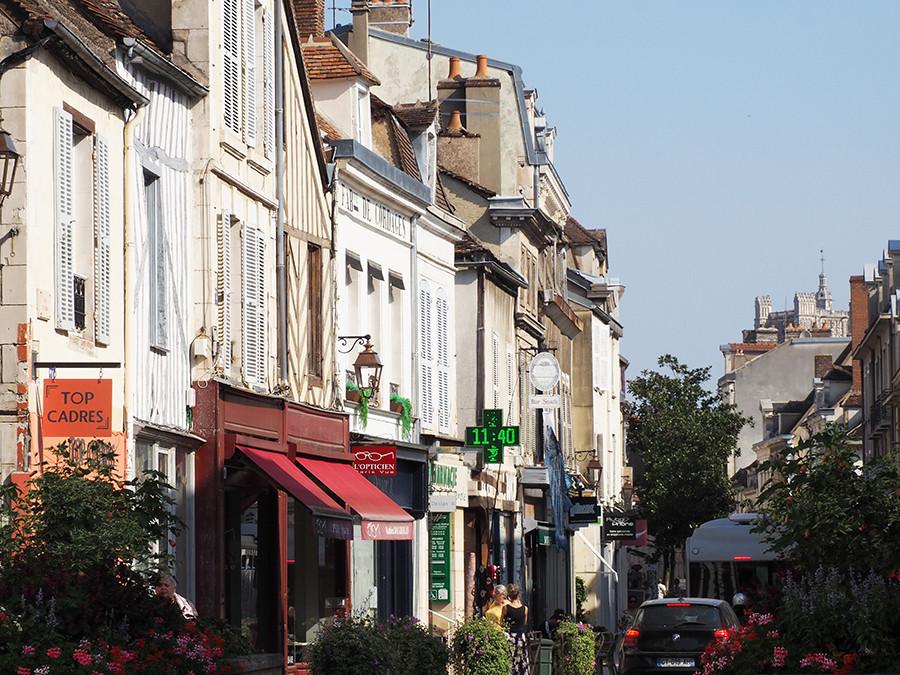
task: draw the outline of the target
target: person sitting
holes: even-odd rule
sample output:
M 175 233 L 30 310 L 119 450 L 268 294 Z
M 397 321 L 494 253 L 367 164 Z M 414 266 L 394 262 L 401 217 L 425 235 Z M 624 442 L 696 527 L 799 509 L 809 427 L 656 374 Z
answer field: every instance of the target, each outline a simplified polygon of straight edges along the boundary
M 176 592 L 177 586 L 177 580 L 172 574 L 166 573 L 162 573 L 156 577 L 155 588 L 156 597 L 165 598 L 177 606 L 185 618 L 190 619 L 197 618 L 197 612 L 193 605 L 185 598 Z
M 491 598 L 485 606 L 483 612 L 485 618 L 496 625 L 499 629 L 505 629 L 505 612 L 507 600 L 506 588 L 502 585 L 496 585 L 493 590 L 493 594 Z
M 544 622 L 542 631 L 545 639 L 553 640 L 555 637 L 556 631 L 560 623 L 566 620 L 568 616 L 564 609 L 559 608 L 554 611 L 553 615 Z

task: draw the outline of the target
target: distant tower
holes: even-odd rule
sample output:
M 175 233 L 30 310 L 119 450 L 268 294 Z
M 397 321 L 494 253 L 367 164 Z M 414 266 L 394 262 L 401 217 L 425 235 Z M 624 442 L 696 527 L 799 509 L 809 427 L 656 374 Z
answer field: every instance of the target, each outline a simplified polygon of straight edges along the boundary
M 755 324 L 754 328 L 758 330 L 767 324 L 772 307 L 771 298 L 768 294 L 761 296 L 757 296 L 755 300 Z
M 832 313 L 832 296 L 827 284 L 827 278 L 824 271 L 824 257 L 823 252 L 820 248 L 820 253 L 821 269 L 819 277 L 819 286 L 816 295 L 816 308 L 822 312 Z

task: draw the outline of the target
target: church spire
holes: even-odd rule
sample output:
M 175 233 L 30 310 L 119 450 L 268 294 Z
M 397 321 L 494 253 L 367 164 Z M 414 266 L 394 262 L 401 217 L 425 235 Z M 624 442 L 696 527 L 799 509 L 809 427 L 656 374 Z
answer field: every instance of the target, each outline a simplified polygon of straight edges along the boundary
M 821 265 L 819 279 L 819 287 L 816 296 L 816 304 L 818 309 L 827 312 L 832 312 L 832 297 L 827 282 L 824 266 L 824 251 L 820 248 L 820 263 Z

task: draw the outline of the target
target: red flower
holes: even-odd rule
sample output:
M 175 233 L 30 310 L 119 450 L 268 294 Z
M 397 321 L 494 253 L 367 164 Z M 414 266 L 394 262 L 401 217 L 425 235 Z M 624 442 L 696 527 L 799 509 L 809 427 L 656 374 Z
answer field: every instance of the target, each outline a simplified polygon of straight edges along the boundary
M 31 673 L 31 669 L 23 666 L 19 666 L 16 671 L 16 675 L 30 675 Z
M 46 653 L 49 658 L 54 659 L 58 659 L 62 652 L 61 648 L 57 647 L 52 647 L 47 649 Z

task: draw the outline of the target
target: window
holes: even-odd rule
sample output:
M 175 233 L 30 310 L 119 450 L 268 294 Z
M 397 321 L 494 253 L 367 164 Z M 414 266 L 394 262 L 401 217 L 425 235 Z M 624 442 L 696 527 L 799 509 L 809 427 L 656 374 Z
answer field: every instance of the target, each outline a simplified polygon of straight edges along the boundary
M 382 332 L 382 303 L 384 276 L 381 266 L 371 260 L 367 260 L 367 295 L 366 302 L 368 313 L 368 328 L 365 332 L 370 333 L 373 344 L 380 345 L 384 344 Z M 388 368 L 391 373 L 396 364 L 390 362 Z M 373 401 L 377 405 L 378 401 Z
M 421 421 L 424 426 L 431 428 L 433 424 L 433 390 L 434 364 L 432 318 L 432 308 L 433 298 L 430 285 L 423 279 L 420 284 L 419 295 L 419 333 L 420 355 L 420 392 L 421 396 L 420 407 Z
M 321 378 L 323 373 L 323 336 L 324 330 L 323 321 L 322 254 L 321 247 L 311 244 L 307 248 L 307 276 L 308 318 L 307 326 L 308 332 L 308 371 L 311 375 Z
M 167 248 L 163 220 L 161 189 L 161 181 L 157 175 L 144 171 L 145 204 L 146 210 L 148 258 L 150 315 L 151 348 L 165 350 L 168 346 L 168 325 L 167 280 L 165 262 Z
M 514 402 L 515 394 L 515 359 L 513 349 L 508 346 L 506 357 L 506 383 L 507 423 L 512 424 L 517 412 Z
M 499 338 L 496 332 L 492 332 L 491 339 L 491 373 L 492 395 L 492 407 L 496 409 L 500 406 L 500 359 Z
M 262 14 L 263 36 L 263 92 L 264 156 L 268 159 L 273 159 L 275 151 L 275 121 L 274 116 L 275 108 L 274 87 L 275 71 L 274 67 L 275 55 L 274 28 L 272 14 L 265 8 Z
M 409 353 L 406 349 L 405 343 L 404 314 L 405 302 L 404 285 L 402 276 L 394 272 L 389 272 L 388 298 L 390 327 L 392 332 L 390 341 L 393 378 L 398 382 L 404 382 L 405 363 L 409 357 Z
M 539 283 L 537 269 L 537 260 L 535 255 L 528 249 L 524 246 L 521 247 L 521 262 L 522 270 L 528 283 L 528 288 L 520 289 L 519 294 L 519 302 L 522 310 L 533 315 L 537 315 L 537 303 L 538 287 Z
M 265 272 L 266 268 L 265 261 L 266 241 L 264 231 L 245 222 L 242 229 L 242 364 L 244 381 L 249 384 L 262 386 L 266 384 L 267 321 Z
M 357 140 L 367 147 L 371 145 L 371 121 L 369 103 L 368 97 L 369 93 L 366 88 L 359 86 L 357 90 L 357 108 L 356 112 L 357 132 Z
M 85 328 L 85 287 L 86 281 L 83 277 L 73 276 L 73 291 L 72 295 L 74 308 L 74 329 L 82 332 Z
M 224 374 L 230 373 L 232 361 L 231 306 L 232 300 L 232 231 L 232 216 L 229 210 L 223 209 L 218 223 L 217 240 L 217 285 L 216 300 L 218 307 L 218 340 L 219 344 L 218 357 L 218 366 Z
M 439 428 L 442 433 L 450 433 L 451 401 L 450 397 L 449 338 L 449 304 L 444 289 L 438 289 L 435 303 L 437 371 L 438 389 L 438 397 L 437 401 Z

